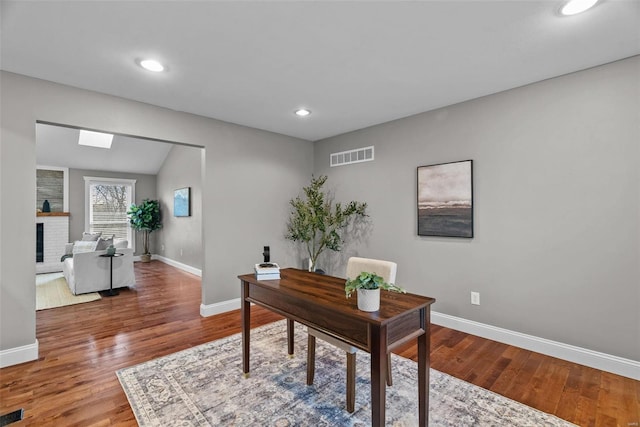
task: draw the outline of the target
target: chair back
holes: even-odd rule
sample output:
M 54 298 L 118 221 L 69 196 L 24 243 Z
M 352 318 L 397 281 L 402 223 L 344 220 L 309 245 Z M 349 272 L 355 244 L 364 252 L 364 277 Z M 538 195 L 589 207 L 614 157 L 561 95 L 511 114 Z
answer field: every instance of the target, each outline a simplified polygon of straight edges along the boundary
M 397 265 L 395 262 L 357 257 L 350 257 L 348 261 L 346 273 L 347 278 L 352 279 L 358 276 L 362 272 L 371 272 L 380 276 L 388 283 L 395 283 L 397 269 Z

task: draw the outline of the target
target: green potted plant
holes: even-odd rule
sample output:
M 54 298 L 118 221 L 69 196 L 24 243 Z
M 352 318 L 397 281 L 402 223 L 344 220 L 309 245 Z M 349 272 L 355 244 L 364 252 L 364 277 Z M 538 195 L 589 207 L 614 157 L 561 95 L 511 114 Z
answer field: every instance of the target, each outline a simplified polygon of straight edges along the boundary
M 291 210 L 285 238 L 292 241 L 304 243 L 309 257 L 309 271 L 315 271 L 318 257 L 325 249 L 340 251 L 343 243 L 343 231 L 356 219 L 368 216 L 366 212 L 367 203 L 352 201 L 344 206 L 338 202 L 334 204 L 332 199 L 322 188 L 328 176 L 321 176 L 311 179 L 311 184 L 307 187 L 303 187 L 305 198 L 298 197 L 290 200 Z
M 138 205 L 132 204 L 127 212 L 131 226 L 134 230 L 143 232 L 143 253 L 141 256 L 141 261 L 148 262 L 151 260 L 151 255 L 149 249 L 149 243 L 150 233 L 162 227 L 161 220 L 159 202 L 155 200 L 144 199 L 143 202 Z
M 354 279 L 348 278 L 345 284 L 345 289 L 346 297 L 349 298 L 355 290 L 357 293 L 357 303 L 360 310 L 369 312 L 379 310 L 380 302 L 380 289 L 402 293 L 406 293 L 406 290 L 394 284 L 386 283 L 382 277 L 372 272 L 362 272 Z

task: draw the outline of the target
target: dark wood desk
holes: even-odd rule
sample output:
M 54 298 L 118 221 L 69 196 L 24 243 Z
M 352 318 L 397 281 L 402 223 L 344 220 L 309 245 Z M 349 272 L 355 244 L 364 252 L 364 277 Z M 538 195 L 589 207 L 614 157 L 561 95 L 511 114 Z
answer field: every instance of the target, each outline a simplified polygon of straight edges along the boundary
M 258 281 L 253 274 L 237 276 L 241 280 L 243 361 L 243 374 L 249 374 L 250 335 L 250 317 L 251 303 L 255 303 L 287 317 L 288 345 L 289 354 L 293 354 L 293 322 L 296 321 L 331 335 L 371 354 L 372 426 L 383 426 L 385 422 L 386 385 L 385 380 L 387 352 L 413 339 L 417 339 L 418 349 L 418 378 L 419 426 L 428 426 L 430 327 L 430 306 L 436 299 L 417 295 L 381 292 L 381 309 L 376 312 L 365 312 L 357 309 L 356 298 L 346 299 L 344 288 L 345 279 L 313 273 L 296 269 L 282 269 L 280 280 Z

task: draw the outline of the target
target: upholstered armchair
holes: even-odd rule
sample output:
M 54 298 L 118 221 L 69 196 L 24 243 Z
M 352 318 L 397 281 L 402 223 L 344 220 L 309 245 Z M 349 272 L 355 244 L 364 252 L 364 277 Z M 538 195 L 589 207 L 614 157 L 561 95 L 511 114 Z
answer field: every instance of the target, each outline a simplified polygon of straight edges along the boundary
M 67 244 L 63 261 L 63 274 L 71 291 L 75 295 L 106 290 L 110 290 L 110 262 L 113 261 L 113 288 L 130 287 L 135 286 L 135 277 L 133 265 L 133 249 L 127 248 L 128 244 L 127 240 L 110 240 L 117 251 L 125 256 L 111 258 L 99 256 L 106 253 L 106 245 L 99 240 L 93 241 L 79 241 Z

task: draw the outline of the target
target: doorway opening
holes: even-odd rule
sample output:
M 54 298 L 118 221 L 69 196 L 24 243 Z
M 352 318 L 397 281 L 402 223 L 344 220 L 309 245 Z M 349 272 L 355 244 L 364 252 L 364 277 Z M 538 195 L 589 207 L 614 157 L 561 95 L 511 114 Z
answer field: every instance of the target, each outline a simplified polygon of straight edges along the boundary
M 83 235 L 92 233 L 92 224 L 99 219 L 103 237 L 127 241 L 127 247 L 133 250 L 134 260 L 138 262 L 142 248 L 142 233 L 131 233 L 129 239 L 114 232 L 115 226 L 124 222 L 128 225 L 128 218 L 123 216 L 123 208 L 111 213 L 111 205 L 139 203 L 146 199 L 159 201 L 163 228 L 151 233 L 150 247 L 153 258 L 200 276 L 205 253 L 202 243 L 202 202 L 204 147 L 189 145 L 184 143 L 113 133 L 110 148 L 79 145 L 80 132 L 86 130 L 109 135 L 109 130 L 84 129 L 74 126 L 38 121 L 36 125 L 36 161 L 38 171 L 61 171 L 63 184 L 40 178 L 40 172 L 36 180 L 36 192 L 46 198 L 51 211 L 38 213 L 50 221 L 63 220 L 62 233 L 55 233 L 59 241 L 51 241 L 52 237 L 45 231 L 43 235 L 43 251 L 46 257 L 47 249 L 54 254 L 44 262 L 37 263 L 36 273 L 62 273 L 64 263 L 60 261 L 69 249 L 74 247 L 76 242 L 83 240 Z M 131 184 L 132 191 L 126 202 L 111 204 L 104 202 L 114 199 L 108 197 L 98 200 L 85 190 L 87 179 L 105 183 L 125 181 Z M 190 188 L 190 216 L 177 218 L 173 214 L 174 191 L 181 188 Z M 42 211 L 42 206 L 36 206 L 36 211 Z

